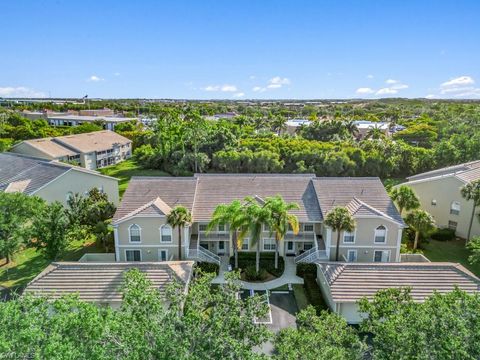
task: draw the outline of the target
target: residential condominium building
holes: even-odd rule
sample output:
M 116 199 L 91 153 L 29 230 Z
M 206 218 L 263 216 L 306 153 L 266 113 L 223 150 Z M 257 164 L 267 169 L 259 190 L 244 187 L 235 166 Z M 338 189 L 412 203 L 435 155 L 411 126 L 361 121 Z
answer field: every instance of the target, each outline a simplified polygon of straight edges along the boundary
M 28 195 L 34 195 L 44 199 L 48 202 L 58 201 L 63 204 L 66 205 L 69 198 L 74 194 L 86 195 L 92 188 L 96 188 L 107 194 L 109 200 L 117 205 L 119 201 L 118 186 L 118 179 L 106 176 L 94 171 L 56 161 L 48 160 L 19 154 L 9 153 L 0 153 L 0 191 L 5 192 L 21 192 Z
M 480 235 L 480 222 L 478 216 L 480 209 L 477 208 L 474 215 L 474 206 L 473 201 L 468 201 L 461 196 L 461 188 L 467 184 L 480 179 L 480 160 L 477 160 L 424 173 L 409 177 L 407 183 L 403 184 L 412 188 L 415 192 L 420 200 L 421 208 L 430 213 L 434 218 L 438 227 L 454 229 L 458 237 L 467 238 L 469 228 L 472 223 L 470 238 L 471 237 Z
M 122 123 L 134 121 L 138 121 L 138 119 L 136 118 L 114 117 L 110 116 L 88 116 L 65 114 L 59 115 L 48 115 L 47 118 L 48 123 L 53 126 L 76 126 L 80 125 L 84 123 L 90 123 L 99 122 L 103 123 L 103 128 L 109 130 L 114 130 L 116 125 Z
M 220 263 L 220 256 L 231 256 L 233 252 L 228 226 L 220 226 L 207 233 L 207 226 L 217 205 L 229 203 L 235 199 L 242 200 L 247 196 L 254 197 L 261 205 L 267 197 L 279 195 L 287 202 L 297 203 L 300 208 L 291 212 L 297 216 L 300 223 L 300 232 L 296 234 L 289 230 L 279 250 L 281 256 L 295 256 L 296 263 L 335 260 L 337 234 L 324 224 L 325 215 L 336 206 L 345 206 L 356 220 L 356 228 L 352 233 L 342 232 L 340 239 L 340 260 L 355 262 L 399 262 L 400 243 L 404 226 L 402 219 L 378 178 L 321 178 L 308 174 L 285 175 L 281 174 L 197 174 L 192 177 L 181 178 L 167 177 L 133 177 L 113 218 L 116 254 L 116 261 L 162 261 L 178 259 L 178 231 L 168 226 L 166 217 L 175 206 L 183 205 L 192 213 L 192 224 L 183 230 L 182 258 Z M 263 252 L 274 252 L 276 246 L 274 236 L 265 225 L 260 243 L 255 245 L 248 237 L 244 239 L 240 251 L 255 251 L 258 245 Z
M 17 153 L 76 164 L 91 170 L 115 164 L 131 157 L 132 152 L 130 140 L 110 130 L 63 136 L 59 137 L 27 140 L 23 141 L 12 147 L 11 151 Z

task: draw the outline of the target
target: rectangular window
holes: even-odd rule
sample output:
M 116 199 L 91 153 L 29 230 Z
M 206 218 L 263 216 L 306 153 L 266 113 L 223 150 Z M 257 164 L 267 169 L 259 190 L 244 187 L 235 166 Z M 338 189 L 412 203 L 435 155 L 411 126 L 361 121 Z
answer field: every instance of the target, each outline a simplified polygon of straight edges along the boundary
M 288 241 L 287 244 L 287 249 L 288 251 L 292 251 L 294 249 L 294 245 L 293 241 Z
M 226 228 L 225 229 L 225 225 L 221 224 L 219 224 L 218 227 L 218 232 L 225 232 Z
M 388 262 L 389 260 L 389 251 L 383 250 L 375 250 L 374 253 L 374 262 Z
M 304 232 L 313 232 L 314 229 L 314 225 L 312 224 L 304 224 Z
M 354 233 L 346 232 L 344 232 L 343 241 L 345 243 L 353 243 L 355 242 L 355 238 Z
M 207 224 L 199 224 L 199 231 L 205 232 L 207 229 Z
M 264 238 L 263 241 L 263 250 L 266 251 L 275 251 L 276 245 L 275 240 L 270 238 Z
M 270 227 L 268 225 L 264 224 L 263 228 L 264 232 L 269 232 L 270 231 Z
M 127 250 L 125 251 L 126 257 L 126 261 L 129 262 L 137 262 L 141 261 L 141 251 L 139 250 Z
M 241 250 L 246 251 L 250 250 L 249 249 L 249 240 L 248 238 L 244 238 L 242 242 Z
M 224 250 L 225 248 L 225 243 L 222 241 L 221 240 L 218 244 L 218 249 L 220 250 Z
M 460 203 L 455 201 L 451 203 L 450 214 L 457 215 L 459 215 L 460 211 Z
M 169 225 L 165 225 L 161 227 L 161 242 L 164 243 L 171 243 L 172 241 L 172 229 Z
M 449 219 L 448 224 L 448 228 L 456 231 L 458 224 L 458 223 L 454 221 L 450 221 Z
M 431 201 L 431 205 L 434 206 L 438 205 L 437 204 L 437 200 L 436 199 L 432 199 Z
M 313 248 L 313 243 L 304 243 L 304 249 L 305 251 L 309 250 Z
M 347 255 L 347 261 L 350 262 L 356 262 L 357 258 L 357 251 L 355 250 L 348 250 Z

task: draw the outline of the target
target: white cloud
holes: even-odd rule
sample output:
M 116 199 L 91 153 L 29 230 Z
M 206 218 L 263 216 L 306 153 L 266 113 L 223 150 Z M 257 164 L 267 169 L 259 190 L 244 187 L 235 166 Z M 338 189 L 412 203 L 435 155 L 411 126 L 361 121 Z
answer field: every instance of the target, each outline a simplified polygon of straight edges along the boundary
M 391 88 L 380 88 L 376 93 L 376 95 L 388 95 L 397 94 L 398 92 L 398 90 Z
M 437 96 L 433 94 L 429 94 L 424 97 L 427 99 L 432 99 L 436 97 Z
M 360 87 L 362 88 L 358 88 L 356 91 L 357 94 L 364 95 L 371 94 L 375 92 L 374 90 L 368 87 Z
M 397 84 L 399 81 L 392 79 L 387 79 L 385 82 L 385 83 L 390 85 L 395 84 Z
M 249 79 L 252 80 L 256 79 L 256 76 L 255 75 L 251 75 L 250 74 Z
M 209 85 L 203 88 L 204 91 L 213 92 L 237 92 L 238 90 L 236 86 L 235 85 L 225 84 L 223 85 Z
M 246 96 L 245 95 L 245 93 L 241 92 L 237 92 L 239 93 L 236 93 L 232 96 L 238 98 Z
M 374 77 L 374 75 L 370 74 L 369 73 L 366 77 L 368 78 L 366 79 L 373 79 Z
M 393 85 L 390 88 L 394 90 L 400 90 L 407 89 L 409 86 L 405 84 L 398 83 Z
M 256 86 L 252 88 L 252 91 L 257 92 L 262 92 L 266 91 L 266 88 L 260 86 Z
M 282 78 L 278 76 L 276 76 L 269 80 L 267 87 L 269 89 L 273 89 L 280 88 L 285 85 L 289 85 L 290 84 L 290 80 L 287 78 Z
M 94 75 L 90 76 L 87 80 L 87 81 L 92 82 L 96 82 L 103 81 L 104 79 L 96 75 Z
M 40 98 L 47 97 L 46 93 L 22 86 L 18 86 L 20 87 L 0 87 L 0 97 L 15 97 Z
M 459 87 L 469 85 L 473 85 L 475 82 L 473 78 L 469 76 L 462 76 L 455 78 L 445 82 L 441 84 L 440 88 L 446 88 Z

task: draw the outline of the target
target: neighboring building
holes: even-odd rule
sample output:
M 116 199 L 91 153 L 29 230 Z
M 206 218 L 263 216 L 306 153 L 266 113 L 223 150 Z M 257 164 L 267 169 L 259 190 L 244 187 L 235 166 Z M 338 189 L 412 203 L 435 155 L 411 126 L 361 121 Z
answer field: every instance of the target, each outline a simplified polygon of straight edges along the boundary
M 411 187 L 415 192 L 420 200 L 421 208 L 431 214 L 434 218 L 438 227 L 454 229 L 459 237 L 466 238 L 472 217 L 473 209 L 473 201 L 468 201 L 463 198 L 460 191 L 463 186 L 473 181 L 480 179 L 480 160 L 439 169 L 409 177 L 407 183 L 401 184 Z M 480 235 L 480 222 L 478 216 L 480 208 L 476 208 L 476 213 L 473 217 L 471 237 Z
M 389 127 L 390 129 L 390 123 L 384 122 L 376 122 L 365 120 L 356 120 L 358 121 L 353 121 L 353 123 L 357 128 L 356 138 L 359 140 L 365 139 L 371 129 L 375 129 L 376 128 L 380 130 L 386 136 L 390 136 Z
M 291 134 L 289 135 L 294 135 L 298 129 L 302 126 L 308 126 L 313 122 L 311 121 L 306 119 L 296 118 L 298 119 L 293 119 L 287 120 L 285 124 L 286 126 L 286 133 Z
M 362 319 L 362 315 L 359 311 L 357 302 L 364 297 L 371 299 L 377 291 L 390 288 L 410 287 L 413 301 L 422 302 L 427 297 L 433 295 L 434 292 L 445 293 L 453 291 L 455 287 L 472 294 L 480 291 L 480 280 L 460 264 L 423 262 L 413 263 L 390 263 L 386 264 L 372 263 L 331 263 L 318 263 L 317 268 L 317 280 L 321 288 L 323 296 L 331 310 L 342 316 L 350 323 L 359 323 Z
M 186 292 L 192 273 L 193 261 L 181 261 L 180 262 L 146 263 L 137 264 L 125 263 L 90 263 L 68 262 L 53 262 L 46 268 L 33 280 L 27 286 L 24 293 L 40 296 L 50 296 L 53 300 L 65 295 L 77 294 L 81 300 L 102 305 L 109 305 L 117 309 L 121 304 L 122 300 L 121 286 L 124 280 L 124 273 L 130 269 L 136 268 L 143 272 L 152 283 L 152 287 L 164 293 L 168 285 L 175 281 L 183 285 Z
M 0 191 L 9 192 L 21 192 L 26 194 L 39 196 L 48 202 L 58 201 L 65 205 L 70 196 L 76 193 L 85 194 L 93 188 L 97 188 L 101 191 L 107 194 L 110 201 L 117 205 L 119 201 L 118 186 L 118 180 L 114 178 L 100 174 L 100 173 L 82 168 L 54 161 L 17 154 L 9 153 L 0 153 Z
M 178 259 L 178 232 L 166 224 L 166 217 L 175 206 L 182 205 L 192 212 L 193 223 L 183 232 L 182 257 L 219 263 L 219 256 L 228 256 L 233 253 L 228 226 L 221 226 L 207 233 L 206 227 L 216 206 L 237 199 L 242 200 L 247 196 L 252 196 L 261 204 L 267 197 L 280 195 L 288 202 L 296 202 L 301 209 L 292 211 L 300 221 L 300 231 L 296 236 L 291 232 L 287 233 L 279 251 L 282 256 L 295 256 L 296 262 L 314 262 L 318 260 L 334 260 L 335 254 L 336 234 L 323 224 L 324 216 L 335 206 L 346 206 L 356 220 L 356 230 L 352 233 L 341 233 L 340 255 L 342 260 L 367 262 L 374 261 L 398 261 L 402 231 L 404 224 L 395 207 L 378 178 L 319 178 L 309 174 L 284 175 L 280 174 L 198 174 L 189 178 L 155 177 L 133 177 L 113 219 L 116 254 L 117 261 L 162 261 Z M 260 243 L 261 251 L 275 251 L 274 237 L 265 226 Z M 255 251 L 256 246 L 246 237 L 240 251 Z
M 109 116 L 84 116 L 78 115 L 65 114 L 61 115 L 48 115 L 47 120 L 51 126 L 76 126 L 80 125 L 84 123 L 89 123 L 100 122 L 104 123 L 103 127 L 107 130 L 113 130 L 117 124 L 134 121 L 138 121 L 137 118 L 113 117 Z
M 60 137 L 26 140 L 12 147 L 11 151 L 17 153 L 49 159 L 73 163 L 92 170 L 106 166 L 116 164 L 132 156 L 131 140 L 109 130 L 102 131 L 80 134 L 69 135 Z

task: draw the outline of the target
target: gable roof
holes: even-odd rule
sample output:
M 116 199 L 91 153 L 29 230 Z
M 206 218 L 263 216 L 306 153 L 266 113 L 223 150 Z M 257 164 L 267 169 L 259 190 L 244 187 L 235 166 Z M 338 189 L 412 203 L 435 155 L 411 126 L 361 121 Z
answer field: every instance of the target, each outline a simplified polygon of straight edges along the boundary
M 336 205 L 347 206 L 354 216 L 379 216 L 384 217 L 403 225 L 402 219 L 378 178 L 317 178 L 312 174 L 195 174 L 195 177 L 185 178 L 163 177 L 133 177 L 114 217 L 114 222 L 118 222 L 132 216 L 146 216 L 166 214 L 167 209 L 153 206 L 157 198 L 171 209 L 177 205 L 182 205 L 190 209 L 194 221 L 209 221 L 216 205 L 229 203 L 234 200 L 241 200 L 247 196 L 251 196 L 261 203 L 267 197 L 281 195 L 286 202 L 293 202 L 299 205 L 301 209 L 292 211 L 301 222 L 312 222 L 321 221 L 326 213 Z
M 125 272 L 132 268 L 136 268 L 143 272 L 152 283 L 153 287 L 164 293 L 167 285 L 176 280 L 186 286 L 190 279 L 193 265 L 193 261 L 172 261 L 174 262 L 136 263 L 90 263 L 68 262 L 55 262 L 50 265 L 32 281 L 28 284 L 24 292 L 33 294 L 37 296 L 50 296 L 55 299 L 68 294 L 78 294 L 81 300 L 102 303 L 121 302 L 122 296 L 120 289 L 123 283 Z
M 469 162 L 451 166 L 442 168 L 408 177 L 408 182 L 412 182 L 417 181 L 433 179 L 444 177 L 455 177 L 462 181 L 462 182 L 467 183 L 480 179 L 480 159 L 475 161 Z
M 420 263 L 349 263 L 328 262 L 318 264 L 327 281 L 334 302 L 343 303 L 353 303 L 364 297 L 371 298 L 378 290 L 390 288 L 410 287 L 412 298 L 416 301 L 422 301 L 436 291 L 442 293 L 451 292 L 456 286 L 469 293 L 475 293 L 480 291 L 480 280 L 459 264 L 451 263 L 428 262 Z
M 40 152 L 51 158 L 57 158 L 76 155 L 77 153 L 57 143 L 53 139 L 55 138 L 48 137 L 48 138 L 25 140 L 18 144 L 12 147 L 13 152 L 19 145 L 24 144 L 28 145 Z
M 361 217 L 371 215 L 385 216 L 403 225 L 403 220 L 389 196 L 379 178 L 373 177 L 323 177 L 321 178 L 314 178 L 312 181 L 314 185 L 322 215 L 325 216 L 332 209 L 337 206 L 343 206 L 348 208 L 352 215 Z
M 16 191 L 31 195 L 47 184 L 69 171 L 78 171 L 112 179 L 117 180 L 94 171 L 55 161 L 44 159 L 13 153 L 0 153 L 0 191 L 4 191 L 11 192 Z

